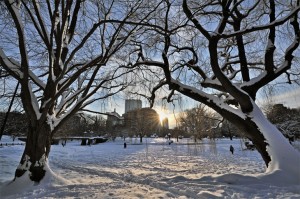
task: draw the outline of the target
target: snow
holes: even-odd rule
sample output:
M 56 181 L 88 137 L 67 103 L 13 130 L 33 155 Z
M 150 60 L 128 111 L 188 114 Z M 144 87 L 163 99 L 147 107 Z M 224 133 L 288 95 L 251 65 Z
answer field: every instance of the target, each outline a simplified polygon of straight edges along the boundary
M 267 51 L 275 47 L 274 43 L 270 40 L 272 39 L 268 39 L 267 48 L 266 46 L 266 51 Z
M 32 107 L 35 113 L 37 120 L 41 117 L 41 114 L 39 110 L 39 103 L 35 95 L 31 85 L 31 82 L 28 81 L 28 90 L 30 94 Z
M 171 82 L 176 84 L 180 87 L 179 92 L 181 92 L 186 89 L 187 90 L 188 90 L 192 93 L 198 94 L 201 98 L 206 98 L 209 103 L 213 102 L 215 104 L 223 109 L 224 109 L 237 115 L 241 118 L 245 119 L 246 118 L 244 113 L 239 109 L 237 109 L 232 106 L 231 106 L 224 102 L 224 100 L 216 96 L 206 93 L 203 91 L 191 86 L 183 84 L 183 83 L 174 79 L 171 79 Z M 236 87 L 238 89 L 243 92 L 240 88 Z
M 24 162 L 23 164 L 19 164 L 17 168 L 23 170 L 28 170 L 30 168 L 31 164 L 31 162 L 29 162 L 30 157 L 27 155 L 25 155 L 24 160 L 23 158 Z
M 208 84 L 221 85 L 220 81 L 217 79 L 205 78 L 207 79 L 204 79 L 203 83 Z
M 1 47 L 0 49 L 0 56 L 5 66 L 6 66 L 18 76 L 22 79 L 24 75 L 21 71 L 20 69 L 20 65 L 13 59 L 12 58 L 10 59 L 8 58 L 2 49 Z
M 272 124 L 266 120 L 262 112 L 257 106 L 254 106 L 254 110 L 252 114 L 253 119 L 252 120 L 256 122 L 261 131 L 268 142 L 267 150 L 271 157 L 271 161 L 267 170 L 268 173 L 276 172 L 276 175 L 283 175 L 287 178 L 289 178 L 289 182 L 295 181 L 295 182 L 300 184 L 300 152 L 293 148 L 290 144 L 278 130 L 275 125 Z
M 124 119 L 124 118 L 120 116 L 117 112 L 113 111 L 115 112 L 108 112 L 106 113 L 107 115 L 115 117 L 119 119 Z
M 240 88 L 246 86 L 251 86 L 259 82 L 264 78 L 266 77 L 267 73 L 265 70 L 264 72 L 260 73 L 260 75 L 251 79 L 250 81 L 244 82 L 239 86 Z
M 139 138 L 126 139 L 127 149 L 123 148 L 123 139 L 117 138 L 115 142 L 108 142 L 90 146 L 80 146 L 80 141 L 68 141 L 66 146 L 58 145 L 52 145 L 49 160 L 49 167 L 46 167 L 46 175 L 44 180 L 37 185 L 30 181 L 26 174 L 15 182 L 7 185 L 13 177 L 14 173 L 24 149 L 24 145 L 5 146 L 0 148 L 0 198 L 183 198 L 300 198 L 300 182 L 291 184 L 285 176 L 275 172 L 266 174 L 264 163 L 257 151 L 245 150 L 240 139 L 223 139 L 213 140 L 205 139 L 197 144 L 187 138 L 178 141 L 174 139 L 170 146 L 165 138 L 143 138 L 143 144 L 139 144 Z M 3 143 L 12 142 L 9 136 L 4 136 L 1 141 Z M 233 156 L 229 150 L 231 144 L 235 148 Z M 300 142 L 298 141 L 293 144 L 299 149 Z M 20 143 L 16 139 L 14 143 Z

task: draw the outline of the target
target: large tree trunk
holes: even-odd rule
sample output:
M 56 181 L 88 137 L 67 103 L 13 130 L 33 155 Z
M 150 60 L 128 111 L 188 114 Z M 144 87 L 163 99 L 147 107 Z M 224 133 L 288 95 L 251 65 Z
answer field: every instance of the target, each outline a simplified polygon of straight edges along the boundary
M 268 121 L 260 109 L 254 104 L 254 109 L 250 116 L 251 120 L 257 125 L 258 129 L 263 135 L 267 143 L 266 152 L 270 155 L 271 160 L 267 166 L 268 166 L 267 172 L 272 172 L 276 170 L 280 170 L 288 172 L 295 175 L 299 182 L 300 176 L 299 170 L 300 160 L 300 153 L 289 143 L 288 139 L 284 137 L 284 136 L 277 128 L 277 127 Z M 255 135 L 253 139 L 257 138 Z M 255 140 L 254 142 L 259 143 Z M 262 145 L 261 143 L 257 145 Z M 259 141 L 262 142 L 262 140 Z
M 253 104 L 254 108 L 252 112 L 247 115 L 246 119 L 241 118 L 237 121 L 233 121 L 232 119 L 228 118 L 228 119 L 239 127 L 253 143 L 258 151 L 261 155 L 267 167 L 267 172 L 270 173 L 278 170 L 286 172 L 292 174 L 295 179 L 300 179 L 299 167 L 300 163 L 300 154 L 289 142 L 283 135 L 276 127 L 275 125 L 271 124 L 254 102 Z
M 140 143 L 142 143 L 143 138 L 142 134 L 139 134 L 140 139 Z
M 268 152 L 267 151 L 268 142 L 267 142 L 265 137 L 258 127 L 256 123 L 251 120 L 251 118 L 243 119 L 235 120 L 229 117 L 228 120 L 238 127 L 248 139 L 252 141 L 255 146 L 257 150 L 261 155 L 267 167 L 268 167 L 268 165 L 271 160 L 271 158 Z
M 45 121 L 39 126 L 40 122 L 35 122 L 36 126 L 30 125 L 27 137 L 25 149 L 22 156 L 20 163 L 15 173 L 15 179 L 24 175 L 28 170 L 31 181 L 40 182 L 44 177 L 46 172 L 45 168 L 50 150 L 51 144 L 51 133 L 49 125 Z

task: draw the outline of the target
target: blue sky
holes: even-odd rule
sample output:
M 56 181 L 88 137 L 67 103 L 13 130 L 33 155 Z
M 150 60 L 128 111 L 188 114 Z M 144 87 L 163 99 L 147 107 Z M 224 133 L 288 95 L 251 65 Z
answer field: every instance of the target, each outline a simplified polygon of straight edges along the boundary
M 288 90 L 285 92 L 279 94 L 273 97 L 274 104 L 275 103 L 279 103 L 283 104 L 288 107 L 293 108 L 299 108 L 300 106 L 300 87 L 292 90 Z

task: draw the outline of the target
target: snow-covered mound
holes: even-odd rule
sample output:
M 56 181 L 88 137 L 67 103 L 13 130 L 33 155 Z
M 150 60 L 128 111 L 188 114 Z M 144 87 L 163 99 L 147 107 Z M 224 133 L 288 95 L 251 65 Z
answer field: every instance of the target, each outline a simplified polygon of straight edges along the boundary
M 292 184 L 279 173 L 265 174 L 265 165 L 257 151 L 244 150 L 245 146 L 240 139 L 229 140 L 223 139 L 214 141 L 206 139 L 195 145 L 191 139 L 173 140 L 172 144 L 161 138 L 153 138 L 143 139 L 143 144 L 139 144 L 139 139 L 126 139 L 127 148 L 123 149 L 123 139 L 118 139 L 114 142 L 110 142 L 89 146 L 80 146 L 80 141 L 68 142 L 66 146 L 58 145 L 52 146 L 49 161 L 50 168 L 47 168 L 46 178 L 41 184 L 33 186 L 28 182 L 7 184 L 13 177 L 14 172 L 25 146 L 9 146 L 0 148 L 0 194 L 1 198 L 123 198 L 300 198 L 300 182 Z M 230 144 L 234 147 L 234 155 L 229 150 Z M 299 142 L 294 145 L 300 146 Z

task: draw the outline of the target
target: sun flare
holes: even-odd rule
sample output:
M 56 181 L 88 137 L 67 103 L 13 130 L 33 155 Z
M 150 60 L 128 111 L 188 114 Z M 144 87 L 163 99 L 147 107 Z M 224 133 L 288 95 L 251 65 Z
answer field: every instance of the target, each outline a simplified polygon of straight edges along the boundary
M 161 121 L 169 116 L 163 111 L 161 110 L 156 112 L 160 115 L 159 116 L 160 122 L 163 122 Z

